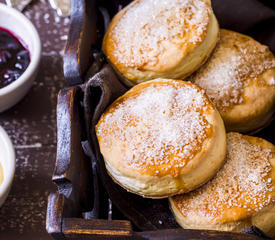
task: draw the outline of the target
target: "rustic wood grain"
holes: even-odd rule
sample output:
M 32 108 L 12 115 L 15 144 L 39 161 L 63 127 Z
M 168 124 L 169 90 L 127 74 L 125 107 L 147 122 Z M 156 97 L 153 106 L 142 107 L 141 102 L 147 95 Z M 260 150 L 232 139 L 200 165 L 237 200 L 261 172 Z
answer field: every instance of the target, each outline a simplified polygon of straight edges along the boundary
M 73 88 L 65 89 L 61 90 L 58 96 L 57 115 L 57 153 L 55 170 L 52 178 L 58 188 L 59 193 L 64 195 L 74 203 L 75 207 L 71 209 L 75 211 L 74 215 L 79 215 L 83 212 L 92 211 L 93 201 L 92 195 L 93 191 L 92 178 L 92 170 L 89 158 L 84 153 L 81 143 L 86 137 L 84 129 L 85 124 L 83 118 L 83 112 L 79 102 L 83 97 L 82 91 L 78 86 Z
M 129 221 L 123 221 L 115 220 L 111 221 L 105 220 L 89 220 L 69 218 L 65 218 L 62 225 L 62 229 L 64 234 L 67 239 L 96 239 L 128 239 L 132 236 L 132 232 L 131 225 Z
M 50 194 L 48 198 L 47 216 L 46 229 L 49 234 L 51 234 L 54 239 L 59 240 L 64 240 L 65 238 L 61 228 L 62 227 L 63 209 L 65 199 L 64 195 L 61 195 L 57 193 L 53 194 Z
M 45 226 L 47 203 L 48 196 L 50 192 L 54 192 L 56 188 L 51 179 L 56 156 L 56 102 L 58 90 L 65 86 L 65 81 L 62 69 L 62 57 L 69 26 L 69 18 L 64 18 L 58 17 L 54 10 L 50 6 L 48 1 L 44 0 L 37 0 L 23 13 L 35 26 L 40 36 L 42 47 L 42 55 L 41 62 L 38 74 L 32 87 L 26 97 L 15 106 L 9 110 L 0 114 L 0 125 L 6 130 L 12 141 L 16 152 L 16 167 L 15 176 L 10 193 L 5 203 L 0 209 L 0 240 L 27 240 L 31 239 L 40 240 L 50 240 L 52 239 L 46 231 Z M 1 3 L 5 3 L 5 0 L 0 0 Z
M 68 39 L 66 46 L 64 60 L 64 74 L 68 85 L 72 86 L 83 83 L 84 79 L 83 78 L 84 73 L 86 72 L 91 63 L 93 58 L 92 53 L 92 47 L 96 45 L 98 39 L 98 35 L 96 31 L 98 14 L 95 7 L 96 1 L 94 0 L 79 0 L 75 1 L 71 1 L 71 23 L 69 32 Z

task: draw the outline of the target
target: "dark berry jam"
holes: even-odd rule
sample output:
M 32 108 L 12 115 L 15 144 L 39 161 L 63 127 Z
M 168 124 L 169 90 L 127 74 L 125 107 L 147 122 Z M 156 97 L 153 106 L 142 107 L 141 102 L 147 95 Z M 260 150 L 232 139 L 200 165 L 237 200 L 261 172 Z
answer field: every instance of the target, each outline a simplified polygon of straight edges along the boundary
M 10 31 L 0 27 L 0 89 L 8 85 L 14 81 L 19 78 L 29 65 L 30 61 L 30 56 L 29 52 L 22 44 Z

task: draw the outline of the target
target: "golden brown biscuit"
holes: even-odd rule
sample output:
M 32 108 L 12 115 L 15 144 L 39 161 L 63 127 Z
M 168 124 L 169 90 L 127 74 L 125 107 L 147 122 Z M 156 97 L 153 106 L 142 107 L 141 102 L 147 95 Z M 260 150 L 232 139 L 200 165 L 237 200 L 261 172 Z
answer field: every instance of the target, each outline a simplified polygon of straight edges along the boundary
M 208 60 L 195 74 L 191 76 L 190 80 L 204 89 L 219 111 L 224 121 L 227 131 L 251 132 L 261 128 L 268 124 L 275 112 L 275 56 L 270 52 L 266 46 L 262 45 L 248 36 L 227 30 L 221 30 L 220 39 L 212 55 Z
M 210 0 L 168 0 L 164 1 L 154 0 L 136 0 L 121 11 L 113 18 L 105 35 L 102 48 L 109 61 L 126 84 L 131 86 L 152 79 L 161 78 L 182 79 L 189 75 L 204 63 L 214 48 L 218 39 L 219 31 L 219 27 L 216 19 L 213 13 Z
M 226 148 L 225 131 L 223 122 L 218 112 L 200 88 L 193 84 L 178 80 L 158 79 L 137 85 L 115 101 L 103 114 L 96 127 L 96 132 L 101 152 L 104 158 L 107 170 L 114 181 L 131 192 L 150 198 L 162 198 L 189 191 L 199 186 L 211 178 L 221 166 L 224 161 Z
M 178 223 L 184 228 L 217 230 L 238 232 L 251 225 L 255 225 L 269 235 L 275 235 L 275 158 L 275 146 L 265 140 L 260 138 L 242 135 L 238 133 L 227 133 L 227 150 L 226 161 L 224 165 L 213 179 L 200 188 L 192 192 L 170 198 L 171 207 Z

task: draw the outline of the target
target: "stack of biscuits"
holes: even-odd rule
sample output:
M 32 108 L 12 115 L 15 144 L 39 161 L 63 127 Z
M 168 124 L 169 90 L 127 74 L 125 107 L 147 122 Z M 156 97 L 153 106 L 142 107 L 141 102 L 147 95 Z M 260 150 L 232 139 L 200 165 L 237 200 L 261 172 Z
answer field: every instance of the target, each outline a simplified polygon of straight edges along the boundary
M 105 35 L 102 48 L 109 62 L 123 83 L 130 87 L 129 91 L 112 103 L 105 111 L 96 126 L 96 133 L 107 171 L 114 181 L 129 191 L 147 198 L 169 198 L 171 209 L 178 223 L 184 228 L 217 230 L 238 232 L 251 225 L 255 225 L 270 236 L 275 236 L 275 146 L 266 140 L 247 135 L 260 130 L 271 123 L 275 110 L 275 57 L 268 48 L 248 36 L 228 30 L 220 29 L 209 0 L 135 0 L 113 18 Z

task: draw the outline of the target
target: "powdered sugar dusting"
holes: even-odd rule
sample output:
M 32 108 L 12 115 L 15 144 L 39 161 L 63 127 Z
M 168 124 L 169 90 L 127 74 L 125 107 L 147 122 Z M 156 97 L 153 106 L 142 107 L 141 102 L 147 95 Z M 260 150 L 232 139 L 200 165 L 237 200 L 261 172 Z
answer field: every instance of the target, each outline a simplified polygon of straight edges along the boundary
M 241 95 L 244 87 L 247 83 L 244 79 L 251 78 L 257 80 L 257 76 L 266 70 L 275 67 L 275 59 L 274 57 L 267 47 L 251 39 L 237 33 L 225 30 L 221 30 L 221 38 L 212 56 L 204 66 L 196 73 L 190 79 L 201 87 L 206 90 L 207 94 L 211 99 L 219 110 L 221 110 L 234 104 L 239 104 L 243 102 Z
M 272 196 L 273 187 L 274 183 L 268 175 L 272 169 L 269 160 L 272 156 L 271 149 L 263 149 L 259 146 L 251 143 L 238 133 L 229 133 L 227 136 L 227 151 L 226 162 L 222 169 L 217 174 L 215 178 L 199 189 L 186 195 L 179 196 L 174 198 L 184 215 L 198 214 L 202 216 L 205 216 L 211 219 L 216 218 L 223 218 L 228 211 L 233 211 L 240 208 L 252 213 L 257 212 L 273 201 Z M 235 214 L 231 212 L 230 215 L 232 216 Z
M 123 160 L 126 166 L 136 169 L 153 172 L 158 175 L 168 172 L 171 168 L 175 169 L 175 173 L 184 167 L 188 160 L 193 158 L 196 153 L 201 149 L 202 144 L 207 136 L 207 132 L 211 127 L 202 112 L 205 107 L 206 110 L 208 101 L 202 91 L 193 85 L 177 81 L 167 82 L 164 80 L 159 84 L 153 80 L 148 86 L 136 92 L 128 98 L 123 98 L 113 104 L 114 111 L 107 111 L 103 116 L 102 121 L 97 128 L 97 135 L 101 136 L 104 147 L 112 147 L 112 142 L 110 135 L 123 144 L 122 149 L 127 148 Z
M 158 55 L 165 51 L 165 46 L 164 41 L 170 41 L 171 43 L 179 41 L 183 44 L 187 41 L 195 44 L 202 41 L 203 32 L 204 33 L 209 21 L 210 7 L 204 1 L 200 0 L 139 0 L 129 7 L 122 17 L 111 32 L 114 48 L 114 55 L 119 63 L 123 64 L 130 67 L 138 67 L 145 64 L 154 65 L 158 62 Z

